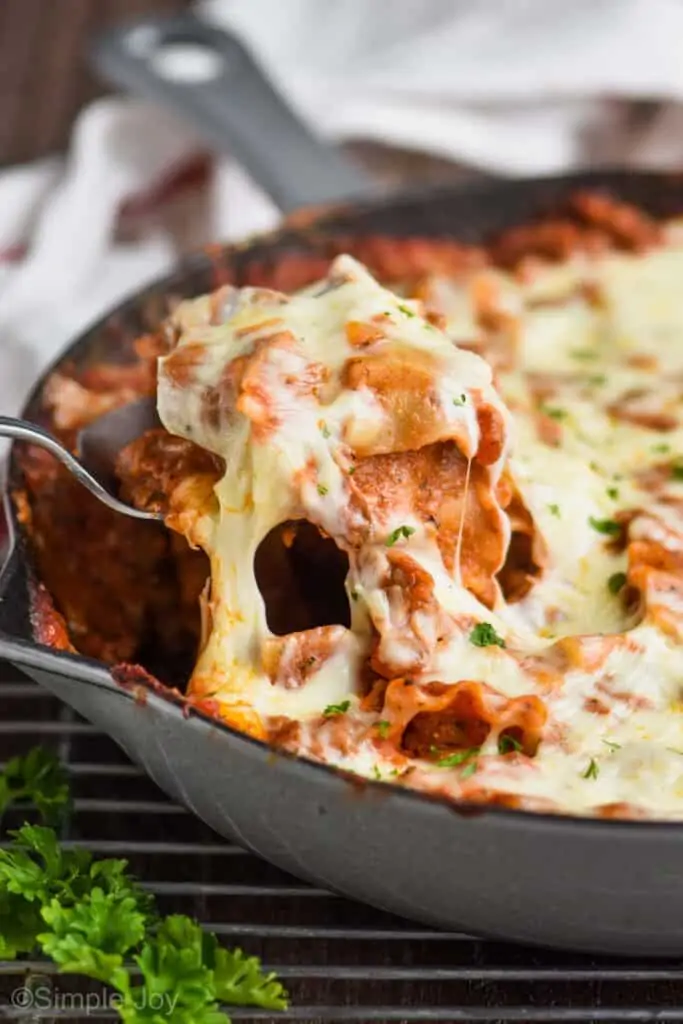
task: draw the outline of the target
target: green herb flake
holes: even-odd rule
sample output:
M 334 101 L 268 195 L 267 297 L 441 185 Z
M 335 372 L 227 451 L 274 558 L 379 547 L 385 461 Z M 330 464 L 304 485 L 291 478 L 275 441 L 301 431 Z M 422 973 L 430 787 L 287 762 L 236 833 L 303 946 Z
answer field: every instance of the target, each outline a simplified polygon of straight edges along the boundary
M 346 700 L 338 704 L 333 704 L 329 705 L 324 709 L 323 714 L 326 717 L 332 717 L 346 713 L 349 709 L 351 704 L 350 700 Z
M 463 393 L 458 397 L 452 400 L 454 406 L 462 406 L 466 404 L 467 398 L 466 394 Z
M 318 484 L 317 487 L 318 494 L 321 496 L 327 495 L 329 490 L 327 486 L 322 484 Z
M 380 720 L 376 726 L 379 736 L 383 739 L 387 738 L 388 735 L 391 728 L 391 723 L 386 720 Z
M 627 575 L 623 572 L 616 572 L 609 577 L 607 583 L 608 588 L 611 594 L 616 595 L 623 589 L 627 581 Z
M 356 471 L 357 467 L 356 465 L 353 465 L 348 468 L 348 475 L 353 475 Z
M 518 752 L 522 751 L 522 744 L 517 738 L 510 734 L 504 733 L 499 736 L 498 741 L 498 750 L 499 754 L 504 755 L 513 752 Z
M 359 597 L 358 591 L 356 589 L 352 589 L 350 593 L 351 598 L 354 602 L 358 601 Z
M 493 626 L 487 622 L 481 622 L 474 627 L 469 635 L 469 639 L 472 644 L 479 647 L 497 646 L 502 647 L 506 646 L 504 639 L 500 637 Z
M 567 419 L 568 414 L 566 410 L 558 407 L 543 407 L 542 411 L 550 418 L 557 421 L 563 421 Z
M 606 493 L 609 498 L 616 501 L 619 497 L 619 488 L 611 486 L 606 489 Z
M 598 354 L 594 350 L 588 349 L 581 349 L 579 350 L 575 350 L 570 353 L 571 357 L 577 360 L 584 361 L 593 361 L 598 358 Z
M 610 751 L 614 752 L 621 749 L 621 745 L 615 742 L 603 739 L 602 742 L 605 746 L 607 746 Z
M 380 781 L 382 780 L 382 776 L 380 771 L 377 765 L 373 765 L 373 773 L 375 780 Z
M 320 422 L 319 427 L 323 437 L 327 439 L 331 436 L 331 432 L 329 428 L 325 422 Z
M 463 781 L 471 777 L 478 769 L 478 764 L 475 760 L 465 766 L 460 776 Z
M 599 774 L 599 766 L 597 762 L 594 758 L 591 758 L 589 763 L 586 769 L 582 774 L 582 778 L 587 779 L 597 779 Z
M 548 504 L 548 509 L 551 515 L 557 518 L 560 518 L 560 508 L 558 504 Z
M 589 520 L 590 525 L 598 532 L 602 534 L 615 537 L 620 535 L 622 531 L 620 524 L 611 519 L 598 519 L 590 515 Z
M 400 538 L 408 538 L 415 533 L 415 528 L 406 525 L 402 525 L 393 531 L 386 540 L 386 546 L 391 547 L 395 545 Z
M 668 443 L 659 443 L 651 447 L 651 451 L 655 453 L 662 454 L 670 453 L 671 447 Z
M 587 378 L 589 384 L 593 386 L 600 386 L 604 385 L 607 381 L 607 377 L 603 374 L 597 374 L 591 375 Z
M 671 479 L 678 481 L 683 481 L 683 464 L 677 464 L 671 467 Z
M 455 752 L 439 759 L 437 763 L 439 767 L 448 768 L 457 767 L 463 764 L 480 753 L 480 747 L 474 747 Z M 429 748 L 433 751 L 437 748 Z
M 398 309 L 406 316 L 411 318 L 416 316 L 417 314 L 406 305 L 404 304 L 399 304 Z

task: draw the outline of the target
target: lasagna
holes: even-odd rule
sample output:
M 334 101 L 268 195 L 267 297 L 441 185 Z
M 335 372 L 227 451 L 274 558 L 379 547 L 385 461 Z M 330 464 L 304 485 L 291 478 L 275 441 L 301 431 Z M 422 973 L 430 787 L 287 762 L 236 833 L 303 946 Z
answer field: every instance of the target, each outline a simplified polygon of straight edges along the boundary
M 158 336 L 145 340 L 145 390 L 155 389 L 162 428 L 144 435 L 120 454 L 121 495 L 143 508 L 163 510 L 167 529 L 144 558 L 174 568 L 174 609 L 199 605 L 187 698 L 211 715 L 264 741 L 348 772 L 460 801 L 602 817 L 683 818 L 683 243 L 678 223 L 654 225 L 634 212 L 587 197 L 581 242 L 556 226 L 510 233 L 498 258 L 433 258 L 426 272 L 392 280 L 391 291 L 351 254 L 337 256 L 316 279 L 294 289 L 229 284 L 178 305 Z M 55 419 L 67 431 L 94 414 L 88 381 L 61 377 L 48 395 Z M 73 644 L 79 611 L 61 602 Z M 148 603 L 137 625 L 143 632 L 151 621 Z M 112 389 L 99 388 L 98 403 L 112 401 Z M 124 649 L 113 636 L 110 660 Z

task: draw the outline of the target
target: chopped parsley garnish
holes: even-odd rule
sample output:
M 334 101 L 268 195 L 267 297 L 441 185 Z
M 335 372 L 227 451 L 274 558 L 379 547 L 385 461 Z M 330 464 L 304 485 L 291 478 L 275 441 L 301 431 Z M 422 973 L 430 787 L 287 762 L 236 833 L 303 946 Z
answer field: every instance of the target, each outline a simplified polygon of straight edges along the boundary
M 349 709 L 351 704 L 350 700 L 346 700 L 338 704 L 333 704 L 329 705 L 324 709 L 323 714 L 326 717 L 332 717 L 346 713 Z
M 593 350 L 589 349 L 573 350 L 570 354 L 574 359 L 585 361 L 591 361 L 597 359 L 597 353 Z
M 408 538 L 415 532 L 414 528 L 406 525 L 402 525 L 393 531 L 386 540 L 386 546 L 391 547 L 395 545 L 400 538 Z
M 509 734 L 501 734 L 498 739 L 498 752 L 502 755 L 513 752 L 518 752 L 522 750 L 522 744 L 517 738 Z
M 358 592 L 356 589 L 352 589 L 350 595 L 352 600 L 355 602 L 357 601 L 359 597 Z
M 318 484 L 317 487 L 318 494 L 321 496 L 324 496 L 328 494 L 328 490 L 329 490 L 327 486 L 322 484 Z
M 613 500 L 617 500 L 619 496 L 619 488 L 611 486 L 606 489 L 607 496 Z
M 384 739 L 388 736 L 391 726 L 390 722 L 386 720 L 380 720 L 377 724 L 377 731 L 380 737 Z
M 613 752 L 621 749 L 621 745 L 615 742 L 603 739 L 602 742 L 605 745 Z
M 329 428 L 325 422 L 321 422 L 319 425 L 322 436 L 327 439 L 331 436 L 331 432 Z
M 594 758 L 591 758 L 589 763 L 586 769 L 582 774 L 582 778 L 589 779 L 597 779 L 599 772 L 599 768 L 598 764 Z
M 670 444 L 664 443 L 660 443 L 652 446 L 651 450 L 656 453 L 663 454 L 670 452 L 671 448 Z
M 480 747 L 474 747 L 458 751 L 439 759 L 437 763 L 439 767 L 449 768 L 459 766 L 469 760 L 470 758 L 475 757 L 480 753 Z M 433 753 L 435 748 L 431 748 Z
M 599 465 L 594 461 L 590 461 L 589 464 L 589 468 L 594 472 L 601 472 Z
M 617 536 L 621 534 L 622 529 L 619 523 L 611 519 L 598 519 L 590 515 L 589 520 L 590 525 L 598 532 L 610 536 Z
M 355 473 L 356 469 L 356 465 L 353 465 L 348 468 L 348 475 L 352 475 Z
M 678 481 L 683 481 L 683 464 L 678 464 L 671 467 L 671 479 Z
M 549 504 L 548 507 L 549 512 L 556 518 L 560 518 L 560 508 L 558 504 Z
M 478 767 L 476 760 L 468 764 L 467 764 L 461 773 L 461 779 L 466 779 L 470 777 L 477 771 Z
M 373 774 L 375 779 L 379 781 L 381 781 L 382 780 L 382 776 L 380 771 L 377 765 L 373 765 Z
M 554 420 L 559 421 L 565 420 L 568 415 L 567 411 L 564 409 L 556 407 L 543 407 L 543 413 Z
M 499 636 L 494 627 L 489 622 L 480 622 L 472 630 L 469 636 L 470 642 L 474 645 L 480 647 L 494 646 L 505 647 L 505 642 L 503 638 Z
M 609 577 L 607 583 L 609 591 L 614 595 L 618 594 L 624 587 L 627 581 L 627 575 L 623 572 L 616 572 Z
M 595 386 L 601 386 L 605 384 L 607 380 L 606 376 L 603 374 L 596 374 L 588 377 L 588 383 Z
M 452 399 L 454 406 L 463 406 L 466 402 L 467 398 L 466 394 L 462 393 L 459 397 Z
M 405 315 L 409 317 L 415 317 L 417 314 L 407 306 L 403 304 L 399 304 L 398 309 Z

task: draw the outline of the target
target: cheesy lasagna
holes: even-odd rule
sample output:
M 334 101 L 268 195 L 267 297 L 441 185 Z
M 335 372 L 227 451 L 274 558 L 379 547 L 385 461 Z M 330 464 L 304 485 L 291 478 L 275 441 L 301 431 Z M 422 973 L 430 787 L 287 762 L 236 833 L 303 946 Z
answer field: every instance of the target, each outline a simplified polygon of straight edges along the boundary
M 683 230 L 674 222 L 654 228 L 645 245 L 626 249 L 587 242 L 553 261 L 536 252 L 507 266 L 470 259 L 385 288 L 359 260 L 340 254 L 316 281 L 294 291 L 229 285 L 178 305 L 155 346 L 157 406 L 163 426 L 132 443 L 118 460 L 123 496 L 143 507 L 163 510 L 167 527 L 205 555 L 186 590 L 201 606 L 198 652 L 188 686 L 188 699 L 224 722 L 297 754 L 364 776 L 451 799 L 573 814 L 618 817 L 683 818 Z M 74 405 L 60 382 L 51 399 L 63 422 Z

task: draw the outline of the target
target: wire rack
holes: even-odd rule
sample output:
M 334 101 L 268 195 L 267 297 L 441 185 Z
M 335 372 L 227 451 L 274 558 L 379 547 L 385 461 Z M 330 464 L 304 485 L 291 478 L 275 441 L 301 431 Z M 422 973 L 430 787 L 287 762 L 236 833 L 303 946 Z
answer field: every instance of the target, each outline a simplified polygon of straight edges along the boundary
M 683 1021 L 683 961 L 632 962 L 539 951 L 416 926 L 304 884 L 225 841 L 161 793 L 109 740 L 38 686 L 20 678 L 16 671 L 0 662 L 0 761 L 6 760 L 38 743 L 56 750 L 71 774 L 75 810 L 62 835 L 65 843 L 82 843 L 101 855 L 126 856 L 135 872 L 157 896 L 164 912 L 188 913 L 212 927 L 225 941 L 257 955 L 282 978 L 291 993 L 292 1009 L 279 1016 L 242 1007 L 231 1012 L 234 1021 L 302 1021 L 411 1022 L 578 1021 Z M 115 1019 L 69 977 L 51 975 L 48 964 L 23 962 L 0 964 L 0 1019 L 31 1021 L 107 1021 Z M 16 993 L 28 985 L 44 996 L 31 1007 L 18 1007 Z

